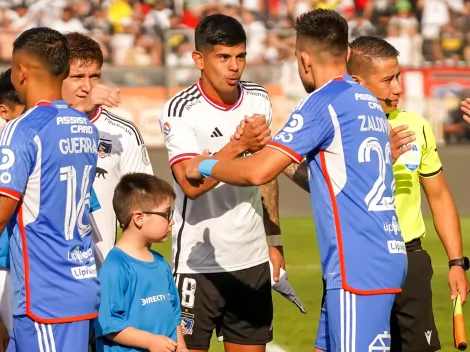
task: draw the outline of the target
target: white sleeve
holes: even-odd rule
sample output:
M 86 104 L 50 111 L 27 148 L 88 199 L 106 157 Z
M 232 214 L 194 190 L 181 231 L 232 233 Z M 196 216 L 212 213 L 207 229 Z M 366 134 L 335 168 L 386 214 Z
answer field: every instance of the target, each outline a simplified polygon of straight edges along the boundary
M 170 167 L 179 162 L 184 160 L 191 159 L 200 154 L 201 150 L 198 143 L 195 129 L 187 120 L 182 117 L 170 117 L 163 113 L 160 122 L 163 136 L 164 136 L 166 147 L 168 152 Z
M 265 114 L 267 123 L 271 128 L 272 122 L 272 104 L 269 98 L 268 98 L 266 102 L 266 114 Z
M 128 140 L 129 140 L 127 145 L 120 160 L 120 165 L 119 165 L 121 176 L 130 173 L 136 172 L 149 174 L 154 175 L 147 150 L 142 137 L 136 127 L 135 130 L 138 136 L 130 136 Z

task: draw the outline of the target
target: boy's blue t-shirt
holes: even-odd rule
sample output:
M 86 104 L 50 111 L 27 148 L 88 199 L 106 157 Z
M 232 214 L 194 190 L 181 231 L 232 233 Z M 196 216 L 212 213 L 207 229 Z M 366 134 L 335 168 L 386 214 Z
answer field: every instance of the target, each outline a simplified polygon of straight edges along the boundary
M 10 267 L 9 258 L 9 239 L 6 227 L 3 232 L 0 236 L 0 269 L 7 269 Z M 98 211 L 101 207 L 95 192 L 92 188 L 90 196 L 90 212 Z
M 101 301 L 99 309 L 99 315 L 95 322 L 97 342 L 97 352 L 141 352 L 141 349 L 120 345 L 105 337 L 107 334 L 119 332 L 126 328 L 131 327 L 158 335 L 163 335 L 177 341 L 177 326 L 181 324 L 180 302 L 176 286 L 169 265 L 163 257 L 153 250 L 154 262 L 143 262 L 128 255 L 116 246 L 110 252 L 106 258 L 98 274 L 101 286 Z

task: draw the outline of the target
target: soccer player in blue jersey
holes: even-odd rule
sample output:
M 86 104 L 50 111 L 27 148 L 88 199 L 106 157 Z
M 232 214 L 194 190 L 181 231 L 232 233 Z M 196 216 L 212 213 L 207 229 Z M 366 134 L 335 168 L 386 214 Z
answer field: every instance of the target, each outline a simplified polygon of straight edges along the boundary
M 149 248 L 154 243 L 164 242 L 168 238 L 173 224 L 171 204 L 175 197 L 172 187 L 166 182 L 152 175 L 141 173 L 131 173 L 122 177 L 114 192 L 113 205 L 117 218 L 123 229 L 122 236 L 106 258 L 99 272 L 101 287 L 101 300 L 98 318 L 96 322 L 97 352 L 136 352 L 144 350 L 152 352 L 187 352 L 182 331 L 180 304 L 178 293 L 169 265 L 161 255 Z
M 63 35 L 48 28 L 34 28 L 22 33 L 14 42 L 11 79 L 21 103 L 25 105 L 27 110 L 23 115 L 7 124 L 0 136 L 0 231 L 6 229 L 10 242 L 11 277 L 14 290 L 13 329 L 8 351 L 87 351 L 92 319 L 97 316 L 98 291 L 99 287 L 94 261 L 89 222 L 90 192 L 94 177 L 97 158 L 98 133 L 86 116 L 70 108 L 61 99 L 61 84 L 68 72 L 69 54 L 68 43 Z
M 208 155 L 198 156 L 188 165 L 187 178 L 210 177 L 229 184 L 244 186 L 268 183 L 293 162 L 299 163 L 306 157 L 311 176 L 309 184 L 314 212 L 324 279 L 326 283 L 326 297 L 321 316 L 318 336 L 329 336 L 323 341 L 317 341 L 317 346 L 327 351 L 366 351 L 375 346 L 390 346 L 390 314 L 396 292 L 400 292 L 406 273 L 407 260 L 405 246 L 397 223 L 393 196 L 394 180 L 392 171 L 387 119 L 378 101 L 370 92 L 347 75 L 346 62 L 348 50 L 348 26 L 344 18 L 334 11 L 318 9 L 300 16 L 296 22 L 297 37 L 296 50 L 300 77 L 308 94 L 296 107 L 286 125 L 264 149 L 254 155 L 234 160 L 206 160 Z

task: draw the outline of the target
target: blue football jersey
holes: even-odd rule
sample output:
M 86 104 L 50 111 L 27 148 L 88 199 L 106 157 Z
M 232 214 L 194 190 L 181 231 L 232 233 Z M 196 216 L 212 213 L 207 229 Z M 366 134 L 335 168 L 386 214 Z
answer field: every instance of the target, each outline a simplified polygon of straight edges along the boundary
M 6 125 L 0 136 L 0 194 L 18 200 L 18 207 L 7 227 L 10 249 L 10 266 L 14 298 L 13 315 L 27 315 L 35 321 L 46 323 L 57 323 L 96 318 L 99 299 L 99 286 L 94 259 L 89 218 L 90 202 L 90 193 L 94 179 L 97 160 L 98 131 L 85 115 L 69 107 L 64 101 L 43 102 Z
M 314 92 L 306 96 L 294 110 L 287 123 L 268 146 L 283 152 L 299 164 L 306 157 L 310 174 L 310 191 L 322 264 L 323 275 L 329 289 L 342 289 L 358 294 L 375 294 L 400 292 L 406 274 L 407 260 L 406 251 L 397 220 L 393 195 L 395 184 L 392 168 L 387 119 L 379 103 L 369 90 L 353 81 L 351 77 L 344 75 L 333 80 Z

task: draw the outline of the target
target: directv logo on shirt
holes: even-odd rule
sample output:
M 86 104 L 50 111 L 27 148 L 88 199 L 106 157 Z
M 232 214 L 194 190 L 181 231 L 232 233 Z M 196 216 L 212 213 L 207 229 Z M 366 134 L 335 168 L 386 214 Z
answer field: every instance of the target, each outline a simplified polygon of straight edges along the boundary
M 142 304 L 142 306 L 144 306 L 148 304 L 154 303 L 166 300 L 171 298 L 171 295 L 169 294 L 161 294 L 159 295 L 152 296 L 142 299 L 141 298 Z

